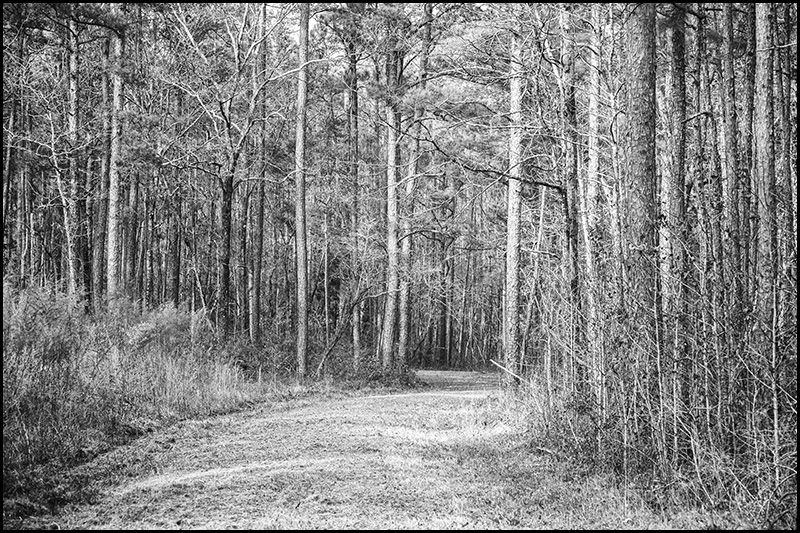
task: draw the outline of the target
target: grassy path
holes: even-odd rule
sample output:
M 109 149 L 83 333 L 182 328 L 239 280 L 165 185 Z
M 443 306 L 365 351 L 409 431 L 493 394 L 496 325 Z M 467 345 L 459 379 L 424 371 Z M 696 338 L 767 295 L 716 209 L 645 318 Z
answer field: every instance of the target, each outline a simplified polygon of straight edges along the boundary
M 184 423 L 141 439 L 120 450 L 118 457 L 135 457 L 146 449 L 154 464 L 150 471 L 106 488 L 96 503 L 65 511 L 49 525 L 65 528 L 249 528 L 254 529 L 329 528 L 639 528 L 701 525 L 696 523 L 664 523 L 641 505 L 632 503 L 600 478 L 571 479 L 562 466 L 531 452 L 523 439 L 524 423 L 498 397 L 495 374 L 424 372 L 419 375 L 434 386 L 421 392 L 353 397 L 292 400 L 279 409 L 265 406 L 239 413 Z

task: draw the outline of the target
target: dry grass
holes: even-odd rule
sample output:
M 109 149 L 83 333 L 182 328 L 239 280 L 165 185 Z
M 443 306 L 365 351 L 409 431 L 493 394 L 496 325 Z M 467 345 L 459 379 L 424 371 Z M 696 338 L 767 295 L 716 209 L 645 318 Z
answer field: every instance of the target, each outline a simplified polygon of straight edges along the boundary
M 82 467 L 84 472 L 107 472 L 135 457 L 142 467 L 116 469 L 127 473 L 102 486 L 95 505 L 77 507 L 59 516 L 24 524 L 37 527 L 137 529 L 147 528 L 360 529 L 388 528 L 483 529 L 580 528 L 697 528 L 737 524 L 698 510 L 667 515 L 653 511 L 635 490 L 603 475 L 576 474 L 569 464 L 535 450 L 530 443 L 527 414 L 520 401 L 491 391 L 431 389 L 392 395 L 379 388 L 355 393 L 329 390 L 311 395 L 296 387 L 277 403 L 264 403 L 250 410 L 201 420 L 188 420 L 145 436 Z
M 703 508 L 675 510 L 653 505 L 654 489 L 582 465 L 575 452 L 592 440 L 585 421 L 570 415 L 564 401 L 561 418 L 555 417 L 535 385 L 514 396 L 500 394 L 495 375 L 436 372 L 420 373 L 435 386 L 408 392 L 413 380 L 327 379 L 309 385 L 281 379 L 275 368 L 281 354 L 258 354 L 240 346 L 220 346 L 204 317 L 165 307 L 142 316 L 128 308 L 100 320 L 87 317 L 74 301 L 54 293 L 28 291 L 16 294 L 5 286 L 3 326 L 4 490 L 4 526 L 38 527 L 170 528 L 174 527 L 327 528 L 628 528 L 745 527 L 754 524 L 736 515 Z M 259 358 L 272 362 L 269 373 L 260 366 Z M 249 380 L 241 368 L 250 367 Z
M 59 475 L 67 466 L 84 461 L 155 428 L 183 418 L 227 411 L 262 397 L 269 386 L 263 382 L 247 380 L 240 369 L 215 341 L 204 316 L 165 307 L 140 316 L 131 306 L 122 307 L 113 315 L 90 318 L 77 302 L 55 291 L 29 290 L 18 292 L 5 285 L 3 292 L 3 443 L 4 519 L 37 510 L 43 506 L 54 506 L 66 499 L 64 486 L 59 488 Z
M 205 315 L 164 307 L 143 314 L 131 303 L 121 303 L 114 314 L 90 317 L 78 302 L 56 291 L 38 290 L 15 291 L 11 286 L 3 286 L 3 433 L 4 523 L 17 523 L 26 516 L 44 516 L 68 504 L 95 501 L 100 486 L 151 472 L 162 447 L 128 448 L 121 457 L 119 447 L 139 437 L 149 437 L 178 421 L 231 412 L 256 405 L 291 404 L 309 398 L 330 398 L 350 394 L 391 393 L 414 385 L 408 379 L 382 380 L 354 376 L 323 379 L 314 383 L 299 384 L 287 371 L 293 360 L 285 355 L 280 341 L 259 348 L 236 339 L 221 344 Z

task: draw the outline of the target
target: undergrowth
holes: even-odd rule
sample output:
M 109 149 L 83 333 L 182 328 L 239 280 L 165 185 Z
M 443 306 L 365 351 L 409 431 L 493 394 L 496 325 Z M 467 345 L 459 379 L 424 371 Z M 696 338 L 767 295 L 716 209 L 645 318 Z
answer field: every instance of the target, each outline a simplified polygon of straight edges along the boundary
M 365 360 L 360 373 L 353 373 L 349 351 L 344 346 L 328 359 L 321 379 L 299 383 L 293 373 L 295 362 L 289 335 L 275 333 L 257 345 L 242 337 L 221 339 L 206 314 L 167 306 L 142 313 L 133 302 L 118 302 L 113 312 L 88 314 L 81 302 L 52 289 L 17 289 L 3 283 L 3 476 L 4 522 L 55 511 L 67 503 L 92 501 L 94 482 L 74 467 L 112 450 L 137 437 L 180 420 L 230 412 L 264 401 L 286 401 L 309 396 L 364 394 L 377 390 L 389 392 L 422 386 L 410 372 L 383 378 L 377 361 Z M 112 459 L 100 477 L 135 475 L 148 468 L 147 458 L 125 458 L 119 465 Z
M 53 486 L 64 468 L 80 463 L 146 432 L 180 419 L 228 411 L 261 398 L 270 385 L 267 379 L 247 379 L 232 350 L 216 340 L 212 327 L 203 313 L 192 313 L 167 306 L 142 314 L 131 304 L 120 304 L 113 313 L 89 317 L 80 302 L 55 291 L 40 289 L 17 291 L 5 284 L 3 290 L 3 467 L 4 517 L 27 513 L 43 503 L 56 504 L 61 498 L 53 495 Z
M 624 442 L 626 420 L 610 418 L 601 424 L 588 406 L 589 400 L 577 393 L 566 393 L 556 388 L 548 399 L 546 384 L 537 377 L 520 387 L 516 394 L 506 396 L 504 401 L 513 403 L 515 408 L 524 412 L 527 427 L 526 434 L 530 452 L 553 457 L 567 466 L 571 476 L 587 478 L 599 475 L 610 476 L 618 486 L 630 489 L 653 510 L 666 515 L 683 513 L 690 510 L 708 515 L 718 524 L 738 528 L 766 527 L 796 529 L 796 491 L 784 497 L 768 486 L 771 472 L 768 460 L 761 464 L 741 464 L 734 461 L 725 452 L 698 439 L 692 442 L 692 461 L 666 471 L 658 468 L 653 454 Z M 631 433 L 631 424 L 626 430 Z

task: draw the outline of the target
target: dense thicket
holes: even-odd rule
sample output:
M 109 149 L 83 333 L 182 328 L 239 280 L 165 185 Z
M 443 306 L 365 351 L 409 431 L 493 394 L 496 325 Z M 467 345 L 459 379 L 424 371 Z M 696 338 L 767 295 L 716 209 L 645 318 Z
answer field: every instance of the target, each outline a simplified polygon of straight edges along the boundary
M 295 350 L 289 370 L 320 375 L 327 367 L 390 374 L 416 366 L 471 368 L 497 362 L 515 383 L 533 386 L 546 433 L 567 450 L 627 476 L 658 480 L 669 494 L 715 505 L 735 500 L 768 501 L 767 516 L 796 519 L 797 233 L 796 135 L 797 11 L 795 4 L 426 4 L 324 3 L 311 5 L 308 43 L 302 36 L 306 9 L 290 4 L 3 4 L 3 274 L 13 287 L 55 287 L 84 303 L 87 313 L 112 316 L 124 300 L 147 311 L 167 304 L 208 313 L 220 337 L 245 337 L 267 357 Z

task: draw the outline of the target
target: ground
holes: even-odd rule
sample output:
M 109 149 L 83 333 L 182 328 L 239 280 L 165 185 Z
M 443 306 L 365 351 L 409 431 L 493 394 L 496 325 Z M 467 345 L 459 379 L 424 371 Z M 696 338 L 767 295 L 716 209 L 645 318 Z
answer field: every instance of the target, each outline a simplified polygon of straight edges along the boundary
M 64 509 L 61 514 L 29 521 L 28 527 L 129 529 L 168 528 L 328 529 L 421 528 L 624 528 L 705 527 L 709 520 L 691 515 L 663 518 L 605 477 L 571 475 L 567 466 L 531 447 L 523 416 L 515 416 L 513 401 L 501 400 L 497 373 L 419 372 L 419 377 L 433 386 L 394 394 L 350 395 L 338 394 L 290 399 L 231 414 L 198 421 L 186 421 L 141 438 L 81 468 L 108 470 L 98 463 L 147 459 L 145 470 L 103 486 L 95 502 Z

